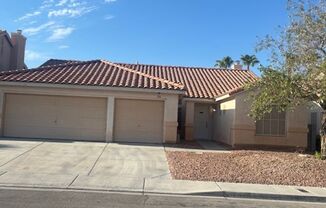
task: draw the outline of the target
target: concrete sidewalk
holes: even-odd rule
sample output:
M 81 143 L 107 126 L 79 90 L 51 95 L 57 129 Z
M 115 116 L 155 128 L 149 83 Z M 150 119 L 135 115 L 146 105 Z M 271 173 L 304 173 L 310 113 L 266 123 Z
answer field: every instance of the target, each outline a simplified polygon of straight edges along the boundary
M 103 177 L 84 175 L 69 175 L 55 174 L 51 175 L 47 174 L 16 175 L 16 173 L 3 173 L 0 179 L 0 187 L 23 187 L 46 188 L 62 189 L 81 190 L 93 190 L 119 192 L 133 192 L 147 194 L 162 194 L 185 195 L 207 196 L 231 198 L 241 198 L 283 200 L 291 201 L 326 202 L 326 188 L 308 187 L 285 186 L 273 185 L 246 184 L 211 182 L 179 180 L 156 178 L 142 178 L 120 177 Z

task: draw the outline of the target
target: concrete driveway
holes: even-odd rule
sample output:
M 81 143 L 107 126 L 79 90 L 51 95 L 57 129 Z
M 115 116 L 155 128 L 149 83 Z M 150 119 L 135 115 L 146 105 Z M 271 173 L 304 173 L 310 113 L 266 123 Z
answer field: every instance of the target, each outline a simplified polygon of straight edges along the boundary
M 144 178 L 153 179 L 157 178 L 164 179 L 171 179 L 171 177 L 166 158 L 163 145 L 157 145 L 128 144 L 106 143 L 84 142 L 57 141 L 25 141 L 0 139 L 0 184 L 29 185 L 63 186 L 64 187 L 73 185 L 83 187 L 88 184 L 104 186 L 110 186 L 114 183 L 118 186 L 134 186 L 138 189 L 141 188 Z

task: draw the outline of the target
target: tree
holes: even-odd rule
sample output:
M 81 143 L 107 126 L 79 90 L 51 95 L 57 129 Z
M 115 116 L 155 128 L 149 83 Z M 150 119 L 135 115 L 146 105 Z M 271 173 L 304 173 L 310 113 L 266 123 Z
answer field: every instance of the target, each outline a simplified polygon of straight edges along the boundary
M 221 60 L 217 60 L 215 66 L 215 67 L 226 68 L 230 68 L 233 63 L 234 62 L 230 56 L 227 56 L 225 57 Z
M 243 55 L 242 54 L 241 59 L 243 63 L 243 64 L 247 66 L 247 69 L 248 71 L 251 65 L 252 67 L 259 63 L 259 61 L 256 57 L 255 55 Z
M 292 0 L 288 2 L 288 8 L 290 22 L 288 26 L 282 29 L 277 37 L 266 36 L 257 46 L 257 51 L 266 50 L 270 53 L 270 65 L 265 67 L 261 67 L 262 75 L 260 79 L 248 87 L 251 89 L 253 100 L 250 115 L 256 120 L 261 118 L 266 113 L 270 113 L 275 105 L 279 106 L 279 111 L 291 110 L 300 105 L 306 104 L 313 101 L 321 105 L 325 111 L 326 93 L 326 0 L 309 1 L 297 0 Z M 321 131 L 321 154 L 323 159 L 326 159 L 326 122 L 326 116 L 323 116 L 323 128 Z

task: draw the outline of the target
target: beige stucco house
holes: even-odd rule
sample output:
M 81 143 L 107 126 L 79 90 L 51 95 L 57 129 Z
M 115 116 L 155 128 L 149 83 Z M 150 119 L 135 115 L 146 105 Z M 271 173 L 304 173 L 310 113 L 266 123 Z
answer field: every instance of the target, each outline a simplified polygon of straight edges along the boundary
M 6 71 L 0 73 L 0 84 L 1 136 L 12 137 L 63 139 L 98 141 L 165 143 L 175 143 L 181 140 L 214 140 L 234 147 L 251 146 L 260 146 L 307 147 L 307 109 L 302 107 L 293 112 L 280 113 L 276 111 L 266 116 L 264 120 L 255 122 L 248 116 L 250 104 L 246 99 L 248 92 L 241 90 L 246 83 L 254 81 L 257 77 L 249 70 L 245 70 L 238 66 L 232 69 L 227 69 L 137 64 L 115 63 L 103 60 L 85 61 L 75 61 L 57 60 L 51 59 L 38 68 L 28 70 Z

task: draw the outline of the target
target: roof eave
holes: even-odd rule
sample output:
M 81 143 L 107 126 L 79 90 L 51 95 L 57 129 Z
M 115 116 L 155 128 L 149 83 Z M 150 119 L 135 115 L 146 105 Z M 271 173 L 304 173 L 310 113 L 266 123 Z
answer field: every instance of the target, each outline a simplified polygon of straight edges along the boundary
M 240 88 L 235 89 L 220 95 L 216 96 L 215 99 L 216 102 L 224 100 L 233 96 L 235 96 L 243 92 L 247 91 L 248 90 L 243 87 L 238 87 Z
M 157 93 L 174 94 L 178 94 L 182 95 L 186 94 L 184 90 L 172 89 L 164 89 L 144 88 L 123 87 L 115 86 L 102 86 L 88 85 L 58 84 L 39 83 L 31 82 L 20 82 L 4 81 L 0 81 L 0 86 L 13 87 L 41 87 L 48 88 L 67 89 L 71 89 L 92 90 L 98 90 L 105 91 L 103 90 L 115 91 L 119 91 L 140 92 L 148 92 Z

